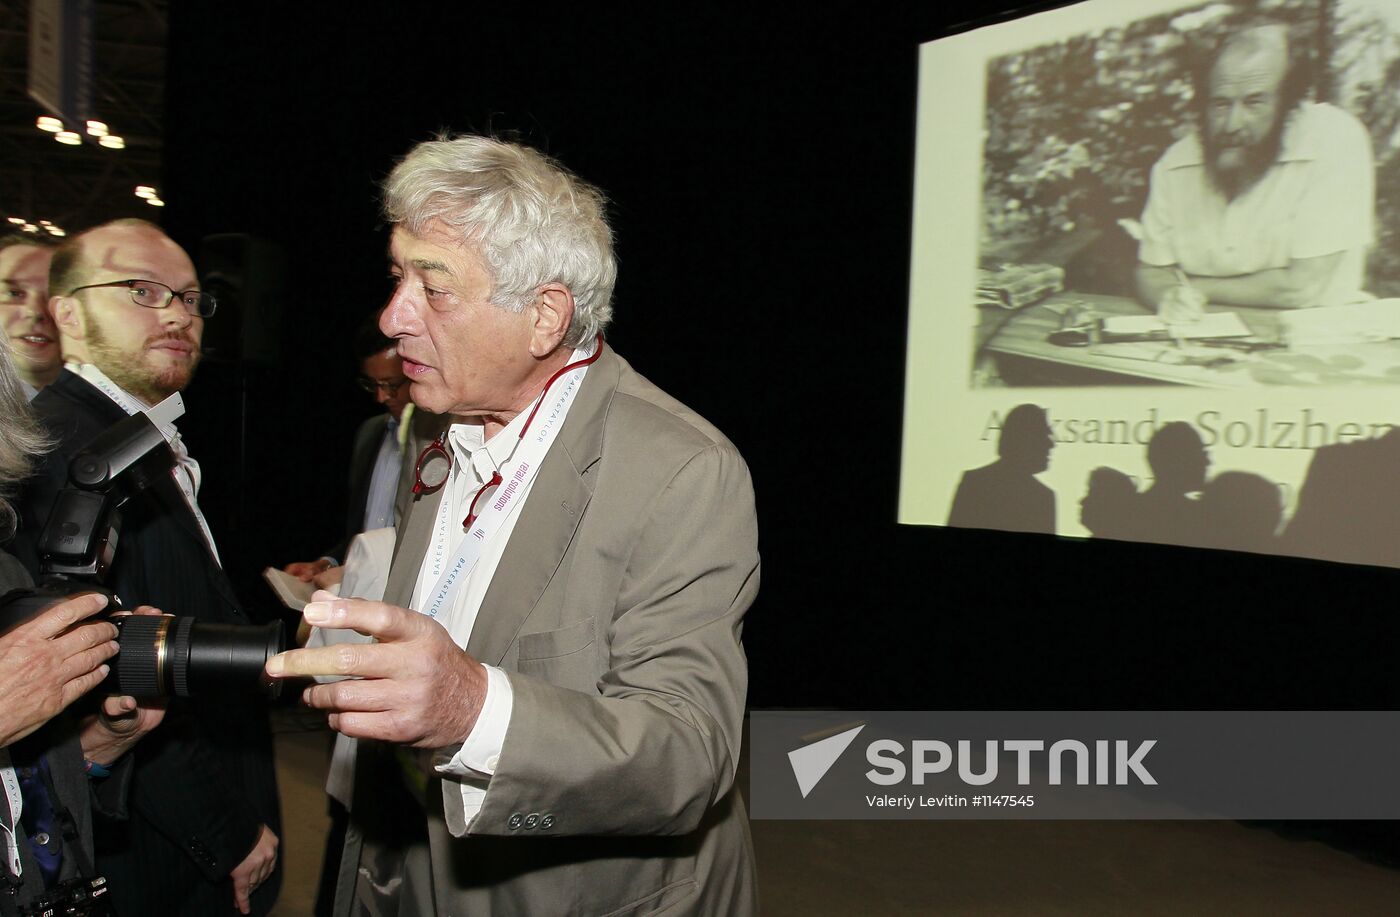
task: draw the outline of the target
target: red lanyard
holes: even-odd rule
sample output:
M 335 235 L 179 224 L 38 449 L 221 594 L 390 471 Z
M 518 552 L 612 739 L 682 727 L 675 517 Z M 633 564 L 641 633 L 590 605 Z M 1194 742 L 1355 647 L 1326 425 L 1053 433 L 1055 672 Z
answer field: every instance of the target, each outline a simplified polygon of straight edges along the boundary
M 448 430 L 444 430 L 422 450 L 415 466 L 415 478 L 412 493 L 416 495 L 430 495 L 442 488 L 448 479 L 453 465 L 452 453 L 445 447 Z M 511 455 L 526 434 L 550 387 L 562 376 L 572 370 L 592 364 L 602 355 L 603 339 L 599 333 L 595 352 L 590 356 L 568 364 L 552 375 L 546 383 L 518 435 L 516 443 L 512 448 Z M 462 524 L 467 529 L 476 518 L 475 510 L 478 503 L 487 490 L 497 486 L 503 481 L 497 469 L 490 479 L 478 489 L 471 502 L 468 515 Z M 424 480 L 423 472 L 429 462 L 445 462 L 440 479 L 434 473 L 435 483 L 429 483 Z

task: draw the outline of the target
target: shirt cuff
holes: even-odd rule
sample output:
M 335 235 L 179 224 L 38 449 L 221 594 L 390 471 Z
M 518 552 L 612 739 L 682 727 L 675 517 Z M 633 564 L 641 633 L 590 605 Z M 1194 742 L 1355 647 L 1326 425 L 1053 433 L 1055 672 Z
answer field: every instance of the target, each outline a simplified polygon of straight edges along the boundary
M 437 772 L 444 776 L 467 778 L 489 777 L 496 771 L 513 709 L 513 690 L 509 679 L 504 671 L 494 666 L 483 665 L 487 675 L 487 689 L 481 712 L 471 732 L 458 751 L 450 760 L 436 765 Z

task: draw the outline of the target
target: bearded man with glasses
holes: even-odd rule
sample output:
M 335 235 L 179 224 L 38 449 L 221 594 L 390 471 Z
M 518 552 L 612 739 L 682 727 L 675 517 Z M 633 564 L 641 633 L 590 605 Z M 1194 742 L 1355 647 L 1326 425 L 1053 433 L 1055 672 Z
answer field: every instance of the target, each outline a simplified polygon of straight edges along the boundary
M 165 726 L 138 747 L 127 821 L 95 819 L 97 867 L 110 881 L 118 914 L 203 915 L 227 912 L 232 905 L 244 913 L 267 914 L 277 894 L 279 817 L 269 729 L 264 710 L 201 699 L 171 702 Z M 50 303 L 66 362 L 64 372 L 32 402 L 36 414 L 57 443 L 21 496 L 22 524 L 15 551 L 37 575 L 36 543 L 76 452 L 113 424 L 186 388 L 199 361 L 204 322 L 217 308 L 213 295 L 201 291 L 193 263 L 185 251 L 152 223 L 128 219 L 109 223 L 70 238 L 55 252 L 49 279 Z M 174 614 L 225 624 L 250 623 L 221 567 L 215 539 L 196 501 L 202 477 L 177 429 L 164 430 L 177 462 L 172 474 L 124 504 L 121 542 L 106 584 L 128 603 L 151 603 Z

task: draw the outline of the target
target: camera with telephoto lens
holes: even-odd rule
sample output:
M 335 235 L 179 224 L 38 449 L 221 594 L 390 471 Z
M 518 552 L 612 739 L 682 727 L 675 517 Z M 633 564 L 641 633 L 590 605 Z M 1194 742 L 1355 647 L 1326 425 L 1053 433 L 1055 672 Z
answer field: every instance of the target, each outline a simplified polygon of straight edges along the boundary
M 62 882 L 35 901 L 19 908 L 19 917 L 116 917 L 107 896 L 109 889 L 104 877 L 91 879 L 76 878 Z
M 111 592 L 69 581 L 51 581 L 37 589 L 15 590 L 0 597 L 0 633 L 25 621 L 52 604 L 83 592 L 102 592 L 110 597 L 103 617 L 117 627 L 119 652 L 108 663 L 110 672 L 98 689 L 106 693 L 128 695 L 139 698 L 258 692 L 276 698 L 281 682 L 267 677 L 263 670 L 268 659 L 285 649 L 281 624 L 253 625 L 218 624 L 169 615 L 127 615 Z
M 167 615 L 113 615 L 122 609 L 118 598 L 102 586 L 115 556 L 120 530 L 120 505 L 172 473 L 176 460 L 155 420 L 140 411 L 109 428 L 80 451 L 69 465 L 69 482 L 55 500 L 38 545 L 42 584 L 34 590 L 14 590 L 0 598 L 0 632 L 21 623 L 56 601 L 80 593 L 98 591 L 110 596 L 106 617 L 118 628 L 119 653 L 109 661 L 110 671 L 102 690 L 139 697 L 180 696 L 218 692 L 254 691 L 276 698 L 281 682 L 267 677 L 263 669 L 268 659 L 285 649 L 281 622 L 264 625 L 226 625 Z M 170 420 L 184 412 L 177 393 L 150 411 Z

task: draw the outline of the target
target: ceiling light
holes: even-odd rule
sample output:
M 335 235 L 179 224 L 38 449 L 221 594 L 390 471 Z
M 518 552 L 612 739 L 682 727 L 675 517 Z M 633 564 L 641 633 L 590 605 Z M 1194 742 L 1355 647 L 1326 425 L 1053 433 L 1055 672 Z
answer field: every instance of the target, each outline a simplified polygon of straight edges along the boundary
M 9 217 L 8 220 L 11 224 L 18 225 L 22 226 L 26 221 L 24 218 L 16 217 Z
M 153 197 L 146 199 L 147 203 L 153 206 L 160 207 L 164 207 L 165 203 L 163 200 L 157 197 Z
M 80 135 L 72 131 L 65 130 L 57 132 L 54 136 L 56 141 L 68 145 L 80 145 L 82 141 Z
M 47 227 L 52 225 L 51 221 L 41 219 L 38 222 L 39 225 Z
M 102 138 L 109 134 L 109 129 L 107 124 L 101 121 L 95 120 L 86 120 L 87 133 L 94 137 Z
M 34 224 L 30 223 L 25 223 L 21 229 L 25 232 L 34 233 L 38 233 L 38 226 Z
M 147 199 L 153 198 L 157 196 L 156 188 L 149 186 L 142 185 L 135 188 L 135 194 L 138 198 Z
M 39 116 L 36 121 L 36 127 L 41 130 L 48 132 L 57 132 L 63 130 L 63 124 L 60 119 L 52 116 Z
M 106 148 L 119 150 L 125 148 L 125 141 L 120 135 L 110 135 L 101 136 L 98 141 L 99 145 Z
M 66 236 L 66 231 L 55 226 L 49 226 L 48 230 L 51 235 L 58 237 L 62 237 Z

